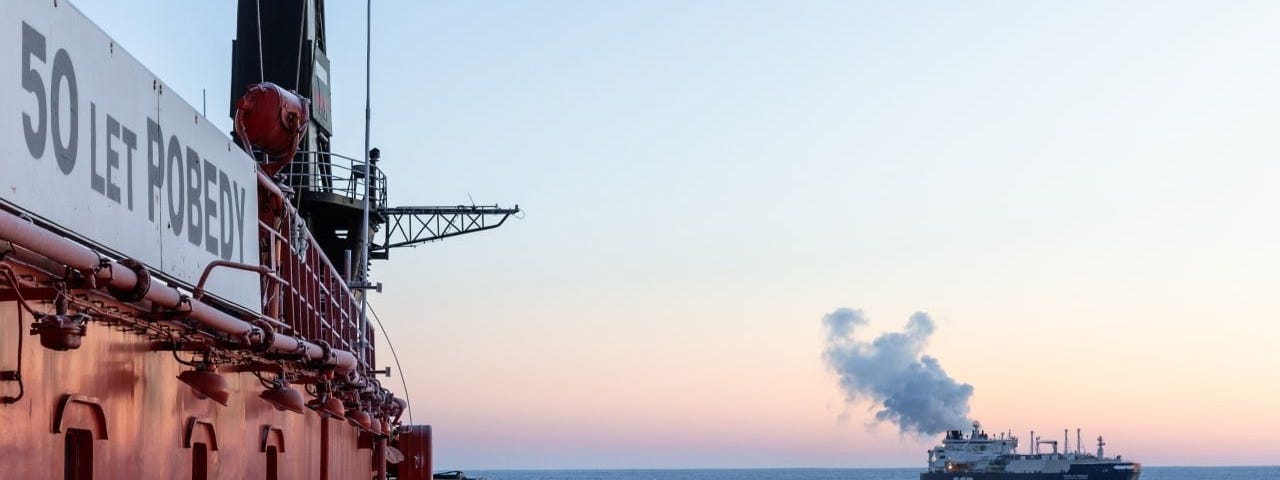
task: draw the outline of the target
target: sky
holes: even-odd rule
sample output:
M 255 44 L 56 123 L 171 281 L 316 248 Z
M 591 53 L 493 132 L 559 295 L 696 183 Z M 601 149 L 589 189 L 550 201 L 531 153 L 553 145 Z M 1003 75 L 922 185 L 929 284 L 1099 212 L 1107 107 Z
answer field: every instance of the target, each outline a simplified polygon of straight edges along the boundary
M 936 437 L 900 433 L 895 425 L 875 421 L 876 404 L 864 396 L 847 400 L 825 355 L 824 316 L 843 307 L 862 310 L 868 319 L 864 338 L 904 328 L 915 311 L 927 312 L 937 326 L 922 348 L 955 380 L 973 386 L 970 415 L 992 431 L 1045 432 L 1082 428 L 1086 437 L 1106 436 L 1109 451 L 1153 465 L 1274 464 L 1280 445 L 1280 294 L 1280 145 L 1274 132 L 1280 125 L 1280 4 L 1272 2 L 1094 1 L 1069 2 L 671 1 L 377 1 L 373 4 L 372 143 L 381 149 L 394 205 L 519 204 L 525 216 L 494 230 L 394 252 L 371 270 L 385 288 L 372 302 L 399 352 L 415 422 L 433 424 L 436 468 L 921 467 Z M 80 0 L 73 3 L 195 106 L 206 91 L 211 121 L 225 130 L 234 3 Z M 327 6 L 335 124 L 334 152 L 358 157 L 363 146 L 364 2 L 330 1 Z

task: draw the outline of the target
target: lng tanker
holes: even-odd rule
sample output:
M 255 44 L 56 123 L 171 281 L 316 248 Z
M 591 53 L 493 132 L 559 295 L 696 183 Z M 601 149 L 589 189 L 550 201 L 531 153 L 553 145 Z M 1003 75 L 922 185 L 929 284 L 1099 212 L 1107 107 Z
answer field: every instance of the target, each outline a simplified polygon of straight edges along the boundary
M 1041 440 L 1032 433 L 1032 441 L 1027 454 L 1017 454 L 1018 438 L 1011 434 L 989 435 L 975 422 L 971 433 L 967 437 L 959 430 L 948 431 L 941 444 L 928 451 L 928 471 L 920 474 L 920 480 L 1138 480 L 1141 472 L 1141 464 L 1124 460 L 1120 456 L 1108 457 L 1104 454 L 1105 441 L 1098 436 L 1096 453 L 1083 452 L 1078 429 L 1076 451 L 1070 451 L 1067 434 L 1064 430 L 1063 449 L 1059 452 L 1057 440 Z M 1039 451 L 1042 445 L 1051 445 L 1052 451 L 1047 453 Z

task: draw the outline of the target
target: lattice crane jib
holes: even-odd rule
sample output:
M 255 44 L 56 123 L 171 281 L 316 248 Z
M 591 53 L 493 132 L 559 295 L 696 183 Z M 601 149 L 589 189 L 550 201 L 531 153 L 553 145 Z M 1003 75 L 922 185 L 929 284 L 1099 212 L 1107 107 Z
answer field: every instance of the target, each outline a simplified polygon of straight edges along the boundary
M 372 259 L 386 259 L 391 248 L 409 247 L 460 235 L 493 229 L 503 225 L 508 218 L 521 212 L 518 205 L 512 208 L 505 208 L 494 206 L 419 206 L 383 208 L 378 210 L 379 215 L 385 223 L 382 230 L 383 243 L 370 245 Z

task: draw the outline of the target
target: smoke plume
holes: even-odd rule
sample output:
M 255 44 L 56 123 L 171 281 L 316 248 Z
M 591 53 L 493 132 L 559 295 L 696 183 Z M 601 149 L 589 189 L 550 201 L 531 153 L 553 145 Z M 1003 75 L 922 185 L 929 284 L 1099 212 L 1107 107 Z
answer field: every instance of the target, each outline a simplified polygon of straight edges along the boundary
M 874 417 L 877 422 L 889 421 L 895 423 L 903 434 L 935 435 L 949 429 L 963 429 L 970 423 L 968 402 L 973 393 L 972 385 L 960 383 L 948 376 L 935 358 L 921 353 L 934 329 L 934 323 L 928 314 L 919 311 L 911 316 L 903 332 L 884 333 L 869 343 L 856 338 L 857 331 L 869 322 L 861 310 L 841 308 L 824 316 L 823 321 L 829 332 L 824 358 L 839 377 L 839 382 L 848 403 L 860 398 L 868 399 L 878 404 Z

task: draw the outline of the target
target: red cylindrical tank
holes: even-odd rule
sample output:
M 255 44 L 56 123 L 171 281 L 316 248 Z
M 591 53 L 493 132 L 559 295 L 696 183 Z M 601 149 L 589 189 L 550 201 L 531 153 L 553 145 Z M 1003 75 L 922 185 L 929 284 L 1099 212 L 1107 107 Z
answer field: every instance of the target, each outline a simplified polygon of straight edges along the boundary
M 397 447 L 404 456 L 404 460 L 395 465 L 399 480 L 432 480 L 432 433 L 430 425 L 407 425 L 400 427 L 400 434 L 396 437 L 398 445 Z
M 252 147 L 267 154 L 269 160 L 261 167 L 269 175 L 274 175 L 293 158 L 309 123 L 309 100 L 270 82 L 265 82 L 249 86 L 246 93 L 237 103 L 234 128 L 246 148 Z

